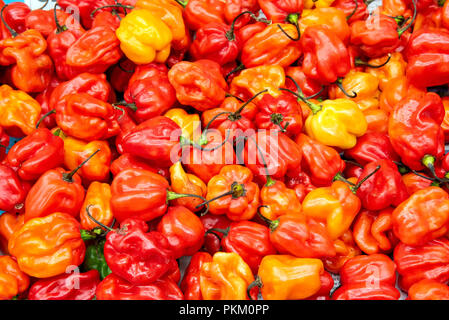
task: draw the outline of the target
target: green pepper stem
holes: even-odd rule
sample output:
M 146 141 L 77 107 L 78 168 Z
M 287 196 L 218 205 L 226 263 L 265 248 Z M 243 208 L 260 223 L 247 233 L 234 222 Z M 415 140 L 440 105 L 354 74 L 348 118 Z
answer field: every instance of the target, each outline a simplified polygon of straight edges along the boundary
M 210 234 L 212 234 L 217 235 L 217 234 L 213 232 L 218 232 L 224 235 L 222 236 L 225 237 L 229 234 L 230 228 L 229 226 L 228 228 L 224 229 L 216 228 L 212 228 L 206 231 L 205 235 Z M 222 239 L 221 237 L 220 240 Z
M 187 0 L 175 0 L 176 2 L 184 8 L 186 7 L 189 1 Z
M 262 288 L 263 286 L 263 284 L 259 276 L 258 275 L 255 277 L 255 281 L 254 281 L 248 286 L 247 291 L 247 295 L 250 300 L 253 300 L 252 296 L 250 291 L 255 287 Z
M 79 166 L 69 173 L 64 173 L 63 176 L 63 180 L 67 182 L 72 183 L 73 181 L 73 177 L 86 163 L 94 157 L 97 153 L 101 151 L 101 149 L 98 149 L 91 155 L 79 165 Z
M 114 103 L 113 102 L 112 106 L 123 106 L 128 108 L 135 112 L 135 111 L 139 110 L 138 109 L 135 103 L 128 103 L 125 101 L 122 101 Z
M 270 230 L 273 232 L 276 230 L 279 225 L 279 219 L 277 220 L 271 220 L 267 218 L 261 213 L 261 209 L 264 208 L 268 208 L 268 206 L 266 205 L 260 205 L 257 210 L 257 214 L 261 220 L 268 224 Z
M 342 78 L 339 78 L 335 83 L 335 84 L 343 93 L 344 94 L 348 97 L 351 98 L 355 98 L 357 97 L 357 93 L 355 91 L 351 91 L 353 92 L 353 95 L 350 95 L 344 88 L 342 82 Z
M 58 19 L 57 14 L 56 7 L 57 9 L 58 4 L 56 3 L 53 9 L 54 18 L 56 27 L 56 34 L 58 34 L 68 30 L 67 26 L 65 25 L 61 26 Z
M 92 216 L 91 212 L 90 211 L 91 207 L 95 206 L 91 204 L 86 207 L 86 212 L 89 218 L 90 219 L 95 223 L 101 227 L 109 231 L 116 231 L 116 230 L 100 222 Z M 84 231 L 86 231 L 85 229 Z
M 233 199 L 236 199 L 246 195 L 246 190 L 243 184 L 241 184 L 237 182 L 233 182 L 231 185 L 230 191 L 227 192 L 220 195 L 209 200 L 207 200 L 201 204 L 200 204 L 195 208 L 199 208 L 202 206 L 210 203 L 224 197 L 228 196 L 232 196 Z
M 225 81 L 227 82 L 230 76 L 235 73 L 245 69 L 245 66 L 241 63 L 239 63 L 237 67 L 230 71 L 225 77 Z
M 125 5 L 117 3 L 118 4 L 108 5 L 107 5 L 97 8 L 91 12 L 90 16 L 92 19 L 97 11 L 108 8 L 121 8 L 125 10 L 128 9 L 134 9 L 134 6 L 129 5 Z
M 406 26 L 400 29 L 398 29 L 398 34 L 399 38 L 401 37 L 403 33 L 411 27 L 414 22 L 416 18 L 417 13 L 417 9 L 415 0 L 412 0 L 413 8 L 414 6 L 414 11 L 412 19 Z
M 8 4 L 7 4 L 3 6 L 0 12 L 0 16 L 1 20 L 4 25 L 8 30 L 11 34 L 13 38 L 17 37 L 19 34 L 7 24 L 4 18 L 3 13 L 5 9 L 10 5 Z
M 267 24 L 271 24 L 271 21 L 263 18 L 258 18 L 253 12 L 249 11 L 243 11 L 235 17 L 231 25 L 231 27 L 226 33 L 226 38 L 230 41 L 234 41 L 236 37 L 235 36 L 235 25 L 238 19 L 242 16 L 246 14 L 249 14 L 251 17 L 252 18 L 258 22 L 266 23 Z
M 358 0 L 354 0 L 355 6 L 354 10 L 347 16 L 346 15 L 346 19 L 347 21 L 351 19 L 357 11 L 358 9 Z
M 350 188 L 354 195 L 364 182 L 365 182 L 371 177 L 378 171 L 379 171 L 381 167 L 379 164 L 372 172 L 365 177 L 359 182 L 354 186 L 351 186 Z
M 198 208 L 199 208 L 203 206 L 204 205 L 206 205 L 206 211 L 201 215 L 205 215 L 209 210 L 209 206 L 205 198 L 199 195 L 193 194 L 182 194 L 167 190 L 167 194 L 166 201 L 168 204 L 168 201 L 175 200 L 177 199 L 191 197 L 198 198 L 204 201 L 205 202 L 197 206 L 195 207 Z
M 388 54 L 388 56 L 387 60 L 383 63 L 379 65 L 372 65 L 366 62 L 365 62 L 359 58 L 356 58 L 355 61 L 355 65 L 358 66 L 365 66 L 371 68 L 380 68 L 384 66 L 389 62 L 391 58 L 391 54 Z
M 39 120 L 36 125 L 36 129 L 38 129 L 40 125 L 43 121 L 46 118 L 51 115 L 56 113 L 56 111 L 57 110 L 53 109 L 49 111 L 42 116 Z

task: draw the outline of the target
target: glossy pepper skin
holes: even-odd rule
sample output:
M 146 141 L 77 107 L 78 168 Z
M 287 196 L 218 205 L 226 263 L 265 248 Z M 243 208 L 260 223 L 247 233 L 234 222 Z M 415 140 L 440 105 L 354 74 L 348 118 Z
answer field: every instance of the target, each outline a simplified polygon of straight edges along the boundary
M 50 57 L 46 54 L 47 42 L 40 32 L 36 30 L 30 29 L 14 37 L 4 39 L 0 41 L 0 65 L 7 66 L 12 65 L 12 74 L 11 72 L 12 81 L 17 88 L 29 93 L 42 91 L 46 88 L 50 81 L 53 73 L 53 63 Z
M 212 256 L 208 253 L 199 251 L 193 255 L 187 268 L 185 272 L 185 275 L 181 283 L 180 287 L 184 295 L 185 300 L 202 300 L 202 297 L 200 285 L 200 272 L 202 267 L 204 263 L 212 262 Z
M 161 115 L 173 106 L 176 102 L 176 93 L 168 78 L 168 70 L 165 65 L 154 63 L 136 67 L 134 73 L 130 79 L 124 95 L 125 102 L 134 104 L 137 109 L 136 111 L 129 114 L 139 123 L 157 116 Z
M 335 256 L 336 252 L 334 248 L 333 240 L 330 237 L 326 227 L 316 220 L 312 218 L 308 218 L 301 214 L 282 215 L 276 221 L 271 221 L 269 225 L 270 229 L 270 239 L 277 251 L 282 254 L 286 254 L 301 258 L 322 258 Z M 296 239 L 293 243 L 290 239 Z
M 173 38 L 171 30 L 162 20 L 147 9 L 135 9 L 124 18 L 122 20 L 119 27 L 115 33 L 120 41 L 120 47 L 127 57 L 136 64 L 147 64 L 153 62 L 163 63 L 168 57 L 170 53 L 170 44 Z
M 351 17 L 347 20 L 348 24 L 352 23 L 359 20 L 363 20 L 367 18 L 369 13 L 368 14 L 367 6 L 364 1 L 358 0 L 337 0 L 332 2 L 332 6 L 344 12 L 347 18 L 349 16 Z
M 407 291 L 413 284 L 425 279 L 434 280 L 441 283 L 446 283 L 449 279 L 449 262 L 448 258 L 449 246 L 449 242 L 445 237 L 430 241 L 420 246 L 415 246 L 407 245 L 401 242 L 396 247 L 394 251 L 394 260 L 397 266 L 399 275 L 399 284 L 402 290 Z
M 367 133 L 361 137 L 357 139 L 357 143 L 353 148 L 345 150 L 345 155 L 353 159 L 358 163 L 364 166 L 365 165 L 371 162 L 379 160 L 389 160 L 399 162 L 400 158 L 399 157 L 394 150 L 389 138 L 387 134 L 374 132 L 370 132 L 372 133 Z
M 22 271 L 19 267 L 18 263 L 12 257 L 7 255 L 0 256 L 0 300 L 9 300 L 28 289 L 30 282 L 28 275 Z
M 422 160 L 427 154 L 439 158 L 444 154 L 444 133 L 441 127 L 444 117 L 445 111 L 440 97 L 436 93 L 429 92 L 422 96 L 411 96 L 401 101 L 396 107 L 389 120 L 389 127 L 388 131 L 393 147 L 398 154 L 405 165 L 414 170 L 420 170 L 424 168 Z
M 10 138 L 9 135 L 5 133 L 2 127 L 0 130 L 0 161 L 2 161 L 5 159 L 6 155 L 6 146 L 9 146 L 10 142 Z
M 39 128 L 13 146 L 8 153 L 7 158 L 9 164 L 13 167 L 19 167 L 18 174 L 22 180 L 36 180 L 44 173 L 49 170 L 53 169 L 62 165 L 64 158 L 64 142 L 60 137 L 53 135 L 47 128 Z
M 193 194 L 204 197 L 206 196 L 207 187 L 205 183 L 199 178 L 195 175 L 186 173 L 183 168 L 181 163 L 177 161 L 170 169 L 170 175 L 171 189 L 175 192 L 181 194 Z M 202 209 L 196 207 L 201 204 L 202 200 L 198 198 L 181 198 L 173 201 L 177 204 L 185 207 L 191 211 L 195 212 Z
M 41 176 L 31 188 L 25 200 L 25 221 L 39 217 L 44 217 L 55 212 L 62 212 L 77 217 L 85 195 L 85 191 L 81 184 L 81 179 L 79 175 L 75 174 L 70 180 L 64 176 L 69 173 L 61 168 L 57 168 L 48 171 Z
M 337 239 L 347 230 L 348 230 L 361 207 L 361 201 L 350 189 L 347 184 L 341 181 L 334 181 L 331 186 L 318 188 L 310 192 L 305 198 L 302 204 L 303 206 L 303 213 L 307 216 L 314 218 L 325 223 L 329 234 L 332 239 Z
M 112 212 L 110 203 L 111 195 L 111 188 L 109 184 L 95 181 L 89 185 L 85 195 L 84 202 L 80 210 L 80 221 L 82 228 L 87 230 L 91 230 L 98 226 L 88 215 L 86 210 L 89 206 L 89 212 L 93 218 L 105 225 L 110 225 L 114 217 Z
M 253 274 L 256 274 L 259 267 L 260 263 L 264 256 L 269 255 L 276 254 L 276 250 L 273 245 L 270 239 L 270 231 L 267 227 L 252 221 L 233 222 L 223 235 L 221 243 L 222 247 L 225 252 L 234 252 L 238 254 L 252 270 Z
M 108 181 L 110 176 L 109 172 L 112 155 L 111 150 L 107 142 L 95 140 L 88 142 L 70 137 L 64 137 L 64 165 L 70 170 L 74 170 L 90 157 L 92 154 L 98 150 L 94 158 L 91 159 L 86 163 L 77 171 L 80 177 L 84 179 L 84 184 L 92 181 L 99 181 L 103 182 Z
M 121 224 L 122 229 L 109 232 L 106 237 L 106 242 L 104 248 L 104 255 L 107 263 L 113 273 L 133 284 L 138 285 L 148 285 L 168 274 L 177 266 L 177 262 L 173 257 L 171 247 L 166 237 L 162 234 L 158 232 L 148 232 L 148 226 L 143 220 L 137 219 L 126 219 Z
M 261 293 L 264 300 L 297 300 L 309 298 L 314 295 L 320 290 L 321 286 L 320 276 L 324 273 L 323 263 L 318 259 L 297 258 L 289 255 L 269 255 L 264 257 L 259 268 L 258 273 L 259 280 L 262 285 L 261 289 Z
M 386 111 L 389 114 L 393 112 L 396 107 L 401 101 L 407 97 L 417 94 L 422 94 L 426 92 L 410 84 L 409 78 L 405 76 L 401 76 L 393 78 L 388 81 L 386 86 L 381 93 L 379 99 L 379 105 L 381 109 Z
M 22 207 L 24 202 L 27 195 L 27 191 L 23 183 L 20 179 L 16 172 L 10 167 L 6 165 L 0 164 L 0 188 L 2 191 L 0 195 L 0 210 L 7 211 Z
M 136 285 L 129 282 L 114 274 L 110 274 L 97 286 L 96 295 L 97 300 L 183 300 L 183 295 L 176 283 L 172 280 L 166 277 L 159 279 L 152 283 L 147 285 Z
M 387 88 L 387 84 L 391 79 L 405 76 L 406 69 L 407 65 L 402 54 L 398 52 L 394 52 L 389 55 L 390 59 L 385 65 L 379 68 L 373 68 L 367 67 L 365 71 L 378 78 L 379 82 L 379 88 L 383 91 Z M 387 60 L 388 56 L 381 57 L 369 60 L 369 64 L 376 66 L 384 64 Z
M 203 59 L 192 62 L 183 61 L 176 64 L 172 67 L 168 73 L 168 77 L 171 84 L 176 89 L 176 97 L 181 104 L 191 106 L 201 112 L 211 108 L 216 107 L 225 99 L 225 95 L 227 88 L 227 84 L 220 71 L 220 65 L 214 61 Z
M 287 22 L 289 17 L 290 16 L 295 14 L 299 15 L 302 12 L 304 4 L 302 0 L 297 0 L 282 2 L 284 1 L 268 0 L 259 0 L 258 2 L 260 6 L 266 17 L 270 20 L 274 22 Z
M 218 252 L 212 257 L 212 262 L 207 262 L 202 265 L 200 273 L 200 283 L 201 293 L 204 300 L 248 300 L 247 293 L 248 286 L 255 280 L 250 268 L 238 254 L 233 252 L 232 253 Z M 256 295 L 257 291 L 253 290 L 250 295 Z
M 22 214 L 13 213 L 9 212 L 4 212 L 0 217 L 0 234 L 4 239 L 8 241 L 14 232 L 22 227 L 24 223 L 24 215 Z M 5 252 L 7 252 L 7 244 L 5 249 Z
M 449 52 L 446 44 L 449 40 L 449 31 L 442 28 L 436 29 L 424 28 L 413 33 L 408 43 L 405 54 L 408 61 L 407 70 L 407 76 L 410 80 L 411 84 L 421 88 L 446 84 L 449 80 L 449 73 L 442 66 L 446 64 L 449 59 Z
M 209 209 L 211 214 L 220 215 L 226 215 L 229 219 L 233 221 L 250 220 L 255 216 L 259 202 L 259 195 L 260 191 L 259 187 L 253 180 L 253 174 L 248 168 L 238 165 L 227 165 L 220 170 L 219 174 L 213 177 L 208 183 L 206 200 L 210 200 L 227 193 L 229 194 L 211 202 Z
M 14 30 L 20 33 L 24 32 L 27 28 L 26 21 L 27 16 L 30 14 L 31 10 L 27 4 L 18 2 L 12 2 L 4 9 L 3 16 L 6 23 Z M 8 33 L 3 36 L 10 37 L 11 36 L 9 31 L 6 32 Z M 4 6 L 3 2 L 0 3 L 2 7 Z
M 357 181 L 360 182 L 375 170 L 378 165 L 381 168 L 369 178 L 365 182 L 361 184 L 356 193 L 362 203 L 362 207 L 366 209 L 375 211 L 385 209 L 390 206 L 395 207 L 399 205 L 409 197 L 406 187 L 396 165 L 390 160 L 379 160 L 367 163 Z
M 342 40 L 339 39 L 337 35 L 327 28 L 322 26 L 309 26 L 301 36 L 301 43 L 304 53 L 304 59 L 303 66 L 305 75 L 324 84 L 328 84 L 337 81 L 338 78 L 343 77 L 350 71 L 350 60 L 348 51 Z
M 207 214 L 200 217 L 200 219 L 204 225 L 206 232 L 213 228 L 217 229 L 221 229 L 225 230 L 231 225 L 232 221 L 228 219 L 226 215 L 217 215 Z M 221 245 L 221 240 L 222 239 L 211 233 L 206 233 L 205 237 L 203 249 L 207 252 L 212 255 L 217 252 L 222 250 Z
M 263 216 L 270 220 L 274 220 L 281 216 L 289 214 L 299 214 L 301 211 L 301 201 L 298 197 L 294 189 L 287 188 L 287 186 L 281 181 L 276 180 L 272 182 L 275 184 L 267 184 L 262 187 L 260 194 L 261 205 L 260 212 Z
M 446 285 L 433 280 L 424 279 L 414 284 L 409 288 L 407 300 L 449 300 L 449 287 Z
M 178 108 L 172 108 L 163 115 L 172 120 L 179 125 L 182 131 L 182 136 L 191 140 L 192 141 L 196 141 L 197 137 L 200 137 L 201 127 L 201 122 L 199 114 L 191 114 L 187 113 L 184 109 Z M 225 136 L 225 134 L 222 135 Z
M 323 259 L 323 263 L 326 270 L 333 273 L 338 274 L 346 262 L 350 259 L 361 254 L 363 254 L 354 240 L 353 234 L 351 230 L 347 230 L 338 239 L 334 241 L 334 246 L 337 254 L 333 257 L 328 257 Z
M 2 85 L 0 88 L 0 125 L 10 136 L 17 137 L 22 137 L 25 135 L 30 135 L 34 130 L 40 116 L 41 110 L 39 103 L 24 91 L 16 90 L 7 85 Z
M 13 234 L 9 241 L 8 248 L 10 254 L 16 258 L 21 270 L 31 276 L 38 278 L 47 278 L 59 275 L 67 271 L 68 267 L 78 266 L 83 262 L 85 253 L 85 244 L 81 238 L 79 222 L 69 214 L 56 212 L 42 218 L 35 218 L 25 222 L 23 226 Z
M 85 258 L 83 265 L 84 270 L 96 270 L 99 274 L 99 278 L 102 280 L 110 274 L 112 273 L 105 259 L 104 254 L 104 245 L 106 240 L 104 239 L 99 241 L 95 241 L 91 244 L 86 247 L 86 251 Z
M 255 121 L 258 129 L 271 130 L 278 130 L 286 134 L 290 137 L 294 137 L 301 132 L 303 125 L 303 118 L 301 109 L 297 100 L 290 94 L 285 93 L 277 97 L 274 97 L 266 93 L 257 104 L 259 110 L 255 118 Z
M 92 270 L 85 273 L 65 274 L 60 275 L 51 278 L 39 280 L 32 285 L 29 290 L 28 297 L 29 300 L 91 300 L 95 297 L 96 288 L 100 281 L 99 274 L 97 270 Z
M 360 212 L 355 221 L 353 227 L 353 233 L 354 239 L 360 249 L 366 254 L 385 253 L 389 253 L 396 245 L 399 241 L 393 232 L 392 216 L 393 208 L 389 208 L 376 212 L 365 210 Z
M 292 78 L 299 86 L 306 97 L 314 95 L 319 93 L 322 87 L 319 82 L 305 75 L 303 66 L 290 66 L 285 68 L 285 74 Z M 285 84 L 287 88 L 293 91 L 297 90 L 296 86 L 291 79 L 287 78 Z
M 381 254 L 374 254 L 370 255 L 365 255 L 354 257 L 346 262 L 340 272 L 341 278 L 342 286 L 335 291 L 332 296 L 332 300 L 398 300 L 400 296 L 400 292 L 395 288 L 396 278 L 396 265 L 388 256 Z
M 438 187 L 429 187 L 418 191 L 413 194 L 406 200 L 399 205 L 394 211 L 392 215 L 393 230 L 396 236 L 404 243 L 410 245 L 422 245 L 429 241 L 436 239 L 442 236 L 448 231 L 449 225 L 449 196 L 447 192 Z
M 123 152 L 152 161 L 162 166 L 170 167 L 175 161 L 173 161 L 173 152 L 179 144 L 179 137 L 181 136 L 182 132 L 181 128 L 172 120 L 164 116 L 159 116 L 147 120 L 134 128 L 125 133 L 122 139 Z
M 175 206 L 169 208 L 167 212 L 160 221 L 157 227 L 157 231 L 164 235 L 167 239 L 171 247 L 174 258 L 177 259 L 183 256 L 191 256 L 201 249 L 204 241 L 205 230 L 200 218 L 195 215 L 192 211 L 182 206 Z
M 313 185 L 320 187 L 330 185 L 333 179 L 338 172 L 343 172 L 345 168 L 345 163 L 341 158 L 338 152 L 333 148 L 314 140 L 301 132 L 297 137 L 295 141 L 301 149 L 302 155 L 301 167 L 304 172 L 308 173 Z
M 344 149 L 349 149 L 355 146 L 358 138 L 367 132 L 367 123 L 364 115 L 355 102 L 347 99 L 336 99 L 334 100 L 326 100 L 320 103 L 321 109 L 317 109 L 316 113 L 312 113 L 307 119 L 305 123 L 306 132 L 308 136 L 328 146 L 337 147 Z
M 160 168 L 155 166 L 151 166 L 143 159 L 132 155 L 126 152 L 116 159 L 111 163 L 110 170 L 114 177 L 119 173 L 127 169 L 140 169 L 150 171 L 161 175 L 168 179 L 169 173 L 166 168 Z

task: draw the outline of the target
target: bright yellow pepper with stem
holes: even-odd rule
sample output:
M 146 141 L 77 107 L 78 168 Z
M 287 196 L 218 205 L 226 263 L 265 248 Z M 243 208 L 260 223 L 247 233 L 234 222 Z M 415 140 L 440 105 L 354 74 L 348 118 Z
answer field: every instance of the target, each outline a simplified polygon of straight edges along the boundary
M 354 92 L 358 95 L 354 98 L 349 98 L 359 106 L 359 108 L 363 111 L 370 109 L 377 109 L 379 106 L 379 98 L 380 94 L 379 87 L 379 79 L 370 73 L 352 70 L 341 80 L 341 84 L 346 92 Z M 337 86 L 332 86 L 329 90 L 329 95 L 330 99 L 343 99 L 347 97 Z
M 255 279 L 250 268 L 237 253 L 232 253 L 218 252 L 214 254 L 212 262 L 208 262 L 203 264 L 200 271 L 200 287 L 203 299 L 206 300 L 248 300 L 247 293 L 248 286 L 253 283 Z
M 120 46 L 125 55 L 132 61 L 137 64 L 146 64 L 154 62 L 164 63 L 169 56 L 173 37 L 171 30 L 161 19 L 150 11 L 145 9 L 135 9 L 121 20 L 120 27 L 116 30 L 116 34 L 121 44 Z
M 259 267 L 257 279 L 254 284 L 261 287 L 261 293 L 264 300 L 296 300 L 305 299 L 314 295 L 320 290 L 321 286 L 320 276 L 324 271 L 323 262 L 318 259 L 299 258 L 289 255 L 268 255 L 263 258 Z

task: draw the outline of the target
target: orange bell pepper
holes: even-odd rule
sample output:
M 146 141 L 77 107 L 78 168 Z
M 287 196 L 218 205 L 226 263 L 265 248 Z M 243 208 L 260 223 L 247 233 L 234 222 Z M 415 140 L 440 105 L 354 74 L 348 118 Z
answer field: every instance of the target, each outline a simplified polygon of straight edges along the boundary
M 64 213 L 54 213 L 45 217 L 32 219 L 26 222 L 18 231 L 14 233 L 10 239 L 8 247 L 10 254 L 16 258 L 19 266 L 22 271 L 31 276 L 39 278 L 46 278 L 59 275 L 65 272 L 70 272 L 70 268 L 74 266 L 78 266 L 83 262 L 85 253 L 85 246 L 84 242 L 81 238 L 79 222 L 69 215 Z
M 379 109 L 369 109 L 364 111 L 363 113 L 365 117 L 367 124 L 368 128 L 366 133 L 374 132 L 387 134 L 388 132 L 388 127 L 389 113 L 386 111 L 382 109 L 378 108 Z
M 301 204 L 296 194 L 295 190 L 287 188 L 285 184 L 281 181 L 273 181 L 274 184 L 267 184 L 262 188 L 260 193 L 261 205 L 260 211 L 263 216 L 270 220 L 276 220 L 278 217 L 289 214 L 293 214 L 293 215 L 301 213 Z
M 361 254 L 362 252 L 358 247 L 354 240 L 353 234 L 351 230 L 347 230 L 340 238 L 334 241 L 334 247 L 336 252 L 336 256 L 332 257 L 327 257 L 323 259 L 323 262 L 326 270 L 335 274 L 339 273 L 344 264 L 350 259 Z
M 192 174 L 187 174 L 184 170 L 180 161 L 171 166 L 170 169 L 170 174 L 171 188 L 174 192 L 182 194 L 193 194 L 204 197 L 206 196 L 207 186 L 201 179 L 196 176 Z M 201 210 L 201 208 L 196 207 L 202 203 L 202 201 L 200 198 L 182 198 L 174 200 L 175 205 L 183 206 L 194 212 Z
M 373 68 L 367 67 L 365 71 L 370 74 L 374 76 L 378 79 L 379 83 L 379 87 L 381 91 L 387 88 L 387 84 L 389 80 L 394 78 L 401 77 L 405 76 L 405 71 L 407 64 L 404 59 L 401 53 L 395 52 L 390 55 L 389 61 L 387 56 L 385 56 L 369 60 L 368 63 L 371 65 L 378 66 L 384 64 L 388 59 L 388 62 L 383 66 L 379 68 Z
M 28 275 L 21 271 L 17 262 L 10 256 L 5 255 L 0 257 L 0 300 L 9 300 L 21 293 L 25 291 L 29 287 L 30 281 Z
M 409 82 L 405 76 L 402 76 L 390 79 L 386 84 L 379 98 L 379 107 L 387 112 L 391 113 L 399 102 L 407 96 L 417 94 L 423 93 L 425 92 L 409 84 Z
M 111 195 L 111 188 L 109 184 L 105 183 L 101 183 L 97 181 L 93 181 L 90 185 L 86 193 L 85 199 L 83 204 L 80 210 L 80 219 L 81 225 L 83 229 L 90 230 L 98 226 L 98 224 L 91 219 L 87 214 L 87 209 L 89 206 L 89 212 L 96 220 L 105 225 L 110 225 L 114 217 L 112 212 L 110 203 Z
M 237 253 L 231 253 L 217 252 L 212 258 L 212 262 L 207 262 L 202 265 L 200 273 L 200 283 L 201 293 L 204 300 L 248 300 L 247 293 L 248 286 L 254 281 L 254 277 L 250 268 Z M 257 295 L 257 291 L 253 290 L 253 294 Z
M 333 7 L 327 8 L 318 8 L 311 10 L 305 10 L 302 16 L 299 20 L 299 27 L 302 35 L 308 26 L 322 25 L 327 27 L 333 31 L 343 42 L 347 43 L 349 39 L 350 33 L 350 29 L 348 25 L 345 13 L 343 11 Z
M 428 279 L 424 279 L 415 283 L 409 288 L 407 300 L 449 300 L 449 286 L 446 285 L 435 280 Z
M 318 259 L 297 258 L 289 255 L 268 255 L 263 258 L 259 267 L 257 285 L 261 287 L 261 293 L 264 300 L 296 300 L 305 299 L 314 295 L 320 290 L 321 286 L 320 275 L 324 273 L 324 269 L 322 261 Z

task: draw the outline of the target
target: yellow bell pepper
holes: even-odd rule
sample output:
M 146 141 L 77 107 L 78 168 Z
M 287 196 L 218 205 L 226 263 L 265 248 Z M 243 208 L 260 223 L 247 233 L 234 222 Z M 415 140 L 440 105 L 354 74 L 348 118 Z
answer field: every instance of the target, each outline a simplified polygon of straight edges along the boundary
M 357 138 L 365 134 L 367 130 L 367 122 L 363 113 L 355 102 L 348 99 L 337 99 L 335 100 L 326 100 L 318 105 L 309 101 L 308 104 L 311 108 L 312 112 L 307 119 L 305 125 L 306 133 L 312 138 L 328 146 L 338 147 L 342 149 L 349 149 L 356 146 Z
M 200 287 L 203 299 L 206 300 L 247 300 L 247 288 L 255 280 L 251 269 L 237 253 L 232 253 L 218 252 L 214 254 L 212 262 L 204 263 L 201 268 L 200 273 Z
M 184 22 L 183 17 L 183 10 L 182 6 L 173 0 L 138 0 L 136 4 L 136 8 L 141 9 L 145 9 L 149 11 L 154 15 L 161 19 L 170 29 L 173 37 L 172 42 L 172 47 L 177 50 L 182 50 L 188 48 L 190 42 Z
M 130 60 L 137 64 L 146 64 L 154 62 L 164 63 L 170 55 L 170 45 L 173 38 L 170 28 L 158 17 L 148 10 L 144 9 L 135 9 L 121 20 L 120 27 L 116 30 L 116 34 L 121 44 L 121 49 Z
M 258 285 L 261 286 L 261 293 L 264 300 L 296 300 L 305 299 L 312 296 L 318 292 L 321 287 L 320 275 L 324 272 L 323 262 L 318 259 L 298 258 L 288 255 L 268 255 L 263 258 L 259 267 L 258 274 Z
M 181 128 L 183 137 L 187 138 L 191 141 L 196 141 L 200 138 L 201 134 L 201 123 L 200 118 L 198 114 L 188 114 L 184 109 L 178 108 L 174 108 L 166 112 L 164 116 L 169 118 L 175 122 Z
M 369 109 L 377 109 L 379 106 L 379 98 L 380 94 L 379 87 L 379 81 L 377 77 L 369 73 L 353 70 L 352 70 L 341 80 L 341 84 L 346 92 L 354 92 L 358 95 L 354 98 L 349 99 L 355 102 L 363 112 Z M 329 98 L 331 99 L 346 98 L 346 95 L 336 86 L 332 86 L 329 91 Z
M 371 68 L 367 67 L 365 71 L 371 74 L 377 78 L 379 82 L 379 86 L 382 91 L 385 89 L 389 80 L 397 77 L 401 77 L 405 76 L 407 64 L 404 59 L 402 53 L 396 52 L 391 54 L 390 59 L 385 65 L 379 68 Z M 383 57 L 376 58 L 368 61 L 369 64 L 374 66 L 381 65 L 387 61 L 388 55 Z
M 33 132 L 41 114 L 41 107 L 39 103 L 29 95 L 23 91 L 14 89 L 7 85 L 2 85 L 0 88 L 0 126 L 7 130 L 9 135 L 18 137 L 31 134 Z

